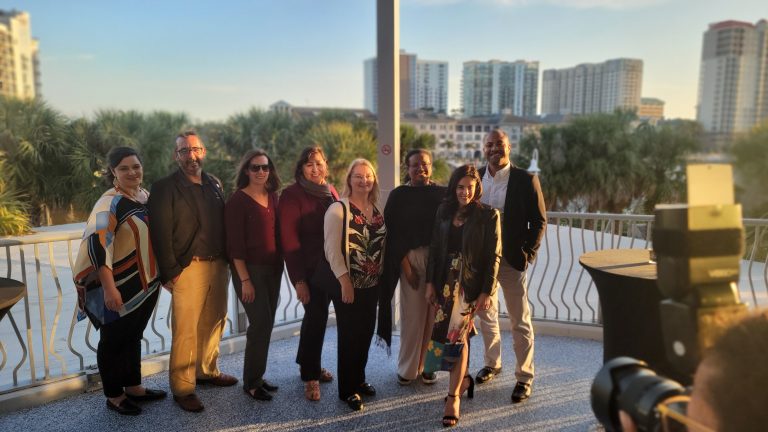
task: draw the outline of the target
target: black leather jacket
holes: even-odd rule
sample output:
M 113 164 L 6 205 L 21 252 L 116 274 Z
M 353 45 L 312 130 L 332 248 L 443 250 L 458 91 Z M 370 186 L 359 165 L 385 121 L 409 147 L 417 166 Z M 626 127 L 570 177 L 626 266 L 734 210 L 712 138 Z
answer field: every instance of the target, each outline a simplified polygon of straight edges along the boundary
M 464 224 L 462 239 L 462 254 L 464 260 L 460 275 L 466 302 L 473 302 L 482 292 L 492 296 L 497 288 L 497 276 L 502 253 L 500 220 L 498 210 L 480 203 L 469 215 Z M 437 212 L 430 247 L 426 278 L 426 282 L 431 282 L 437 291 L 441 293 L 447 272 L 447 254 L 449 230 L 453 215 L 448 213 L 446 206 L 442 203 Z

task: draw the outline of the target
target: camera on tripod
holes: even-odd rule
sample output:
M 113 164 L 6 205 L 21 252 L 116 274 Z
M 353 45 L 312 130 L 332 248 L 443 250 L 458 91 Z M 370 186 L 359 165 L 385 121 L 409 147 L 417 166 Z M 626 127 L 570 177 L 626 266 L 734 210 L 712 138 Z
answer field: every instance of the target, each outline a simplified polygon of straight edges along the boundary
M 740 301 L 737 284 L 740 272 L 740 262 L 744 247 L 744 236 L 740 204 L 681 205 L 657 205 L 653 233 L 653 244 L 657 265 L 657 284 L 663 298 L 659 308 L 666 356 L 670 364 L 683 378 L 684 384 L 689 384 L 703 352 L 735 318 L 746 312 L 746 306 Z M 687 391 L 683 384 L 656 374 L 645 362 L 628 357 L 618 357 L 608 361 L 598 373 L 591 388 L 591 402 L 594 414 L 607 431 L 620 431 L 619 410 L 626 411 L 640 431 L 659 431 L 662 414 L 671 410 L 684 415 Z

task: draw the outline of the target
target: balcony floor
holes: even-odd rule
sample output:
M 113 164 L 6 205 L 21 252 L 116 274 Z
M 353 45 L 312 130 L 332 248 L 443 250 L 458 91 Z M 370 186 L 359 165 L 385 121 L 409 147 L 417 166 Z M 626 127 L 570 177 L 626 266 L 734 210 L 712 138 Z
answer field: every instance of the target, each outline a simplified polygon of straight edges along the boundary
M 272 342 L 266 378 L 281 387 L 272 402 L 257 402 L 246 397 L 240 385 L 228 388 L 198 387 L 198 393 L 206 407 L 201 414 L 185 413 L 170 399 L 144 405 L 142 416 L 124 417 L 106 409 L 103 394 L 99 391 L 68 398 L 42 406 L 0 416 L 0 430 L 49 431 L 89 430 L 231 431 L 261 430 L 280 431 L 315 430 L 320 431 L 373 430 L 400 431 L 443 430 L 440 421 L 443 410 L 443 398 L 447 392 L 447 373 L 441 373 L 435 385 L 427 386 L 419 382 L 406 387 L 399 386 L 395 378 L 399 337 L 393 337 L 392 358 L 375 345 L 371 348 L 367 371 L 368 381 L 377 386 L 378 396 L 366 400 L 366 410 L 354 414 L 337 398 L 336 381 L 322 385 L 322 401 L 306 402 L 294 359 L 299 338 L 293 337 Z M 590 340 L 539 335 L 536 344 L 536 377 L 532 398 L 518 406 L 510 404 L 510 394 L 515 382 L 510 334 L 505 332 L 502 336 L 504 371 L 492 382 L 477 387 L 474 400 L 462 399 L 462 414 L 458 429 L 488 431 L 498 430 L 521 431 L 583 431 L 600 429 L 591 411 L 589 400 L 589 389 L 593 378 L 602 364 L 602 343 Z M 336 373 L 336 330 L 329 326 L 325 341 L 324 366 Z M 243 352 L 221 357 L 220 366 L 223 371 L 238 376 L 242 370 Z M 483 364 L 481 335 L 472 339 L 470 370 L 474 374 Z M 146 386 L 169 390 L 167 372 L 144 378 Z

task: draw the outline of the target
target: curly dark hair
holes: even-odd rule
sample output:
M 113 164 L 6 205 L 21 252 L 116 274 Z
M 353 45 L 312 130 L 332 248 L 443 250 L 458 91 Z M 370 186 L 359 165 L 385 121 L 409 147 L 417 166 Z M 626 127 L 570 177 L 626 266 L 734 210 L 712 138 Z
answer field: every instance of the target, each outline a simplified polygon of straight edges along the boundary
M 405 172 L 404 177 L 404 183 L 408 183 L 411 180 L 408 174 L 408 169 L 410 166 L 410 158 L 415 155 L 424 155 L 429 157 L 431 163 L 433 160 L 432 155 L 430 151 L 426 149 L 422 148 L 415 148 L 408 151 L 405 156 L 403 162 L 403 168 Z
M 470 202 L 462 212 L 468 214 L 478 207 L 483 193 L 482 184 L 482 180 L 476 167 L 470 163 L 459 167 L 454 170 L 449 180 L 445 197 L 443 201 L 447 211 L 443 214 L 445 218 L 452 217 L 459 208 L 459 204 L 456 195 L 456 190 L 461 179 L 465 177 L 470 177 L 476 181 L 475 193 Z

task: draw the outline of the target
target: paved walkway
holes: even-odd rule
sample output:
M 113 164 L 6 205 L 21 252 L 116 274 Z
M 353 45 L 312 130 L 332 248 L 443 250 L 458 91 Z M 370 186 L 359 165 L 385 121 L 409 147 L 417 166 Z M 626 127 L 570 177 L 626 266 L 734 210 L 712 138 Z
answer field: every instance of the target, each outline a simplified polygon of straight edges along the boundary
M 256 402 L 245 396 L 240 385 L 228 388 L 200 387 L 198 393 L 207 408 L 200 414 L 183 412 L 170 398 L 147 405 L 139 417 L 124 417 L 106 409 L 104 396 L 99 392 L 84 394 L 38 407 L 0 416 L 0 431 L 164 431 L 297 431 L 301 430 L 330 431 L 362 430 L 369 431 L 401 431 L 442 430 L 443 398 L 447 392 L 447 374 L 441 372 L 437 384 L 430 386 L 418 383 L 403 388 L 396 383 L 396 356 L 399 340 L 394 337 L 392 358 L 379 348 L 372 346 L 367 371 L 368 379 L 378 390 L 378 396 L 366 400 L 366 409 L 360 413 L 351 412 L 344 403 L 337 399 L 336 382 L 322 385 L 322 401 L 312 403 L 303 398 L 303 389 L 294 360 L 298 337 L 272 342 L 267 378 L 281 387 L 272 402 Z M 589 404 L 589 390 L 592 380 L 602 363 L 602 343 L 594 341 L 550 336 L 537 336 L 535 359 L 537 370 L 533 396 L 523 404 L 511 405 L 510 396 L 514 381 L 511 335 L 504 333 L 503 372 L 494 381 L 477 387 L 474 400 L 462 399 L 462 416 L 457 429 L 483 431 L 505 430 L 514 431 L 586 431 L 599 429 Z M 325 342 L 324 366 L 336 372 L 336 330 L 329 326 Z M 222 357 L 220 363 L 223 371 L 239 376 L 242 366 L 242 352 Z M 470 368 L 473 374 L 482 366 L 482 341 L 479 335 L 473 339 Z M 168 390 L 167 373 L 162 373 L 145 378 L 146 386 Z

